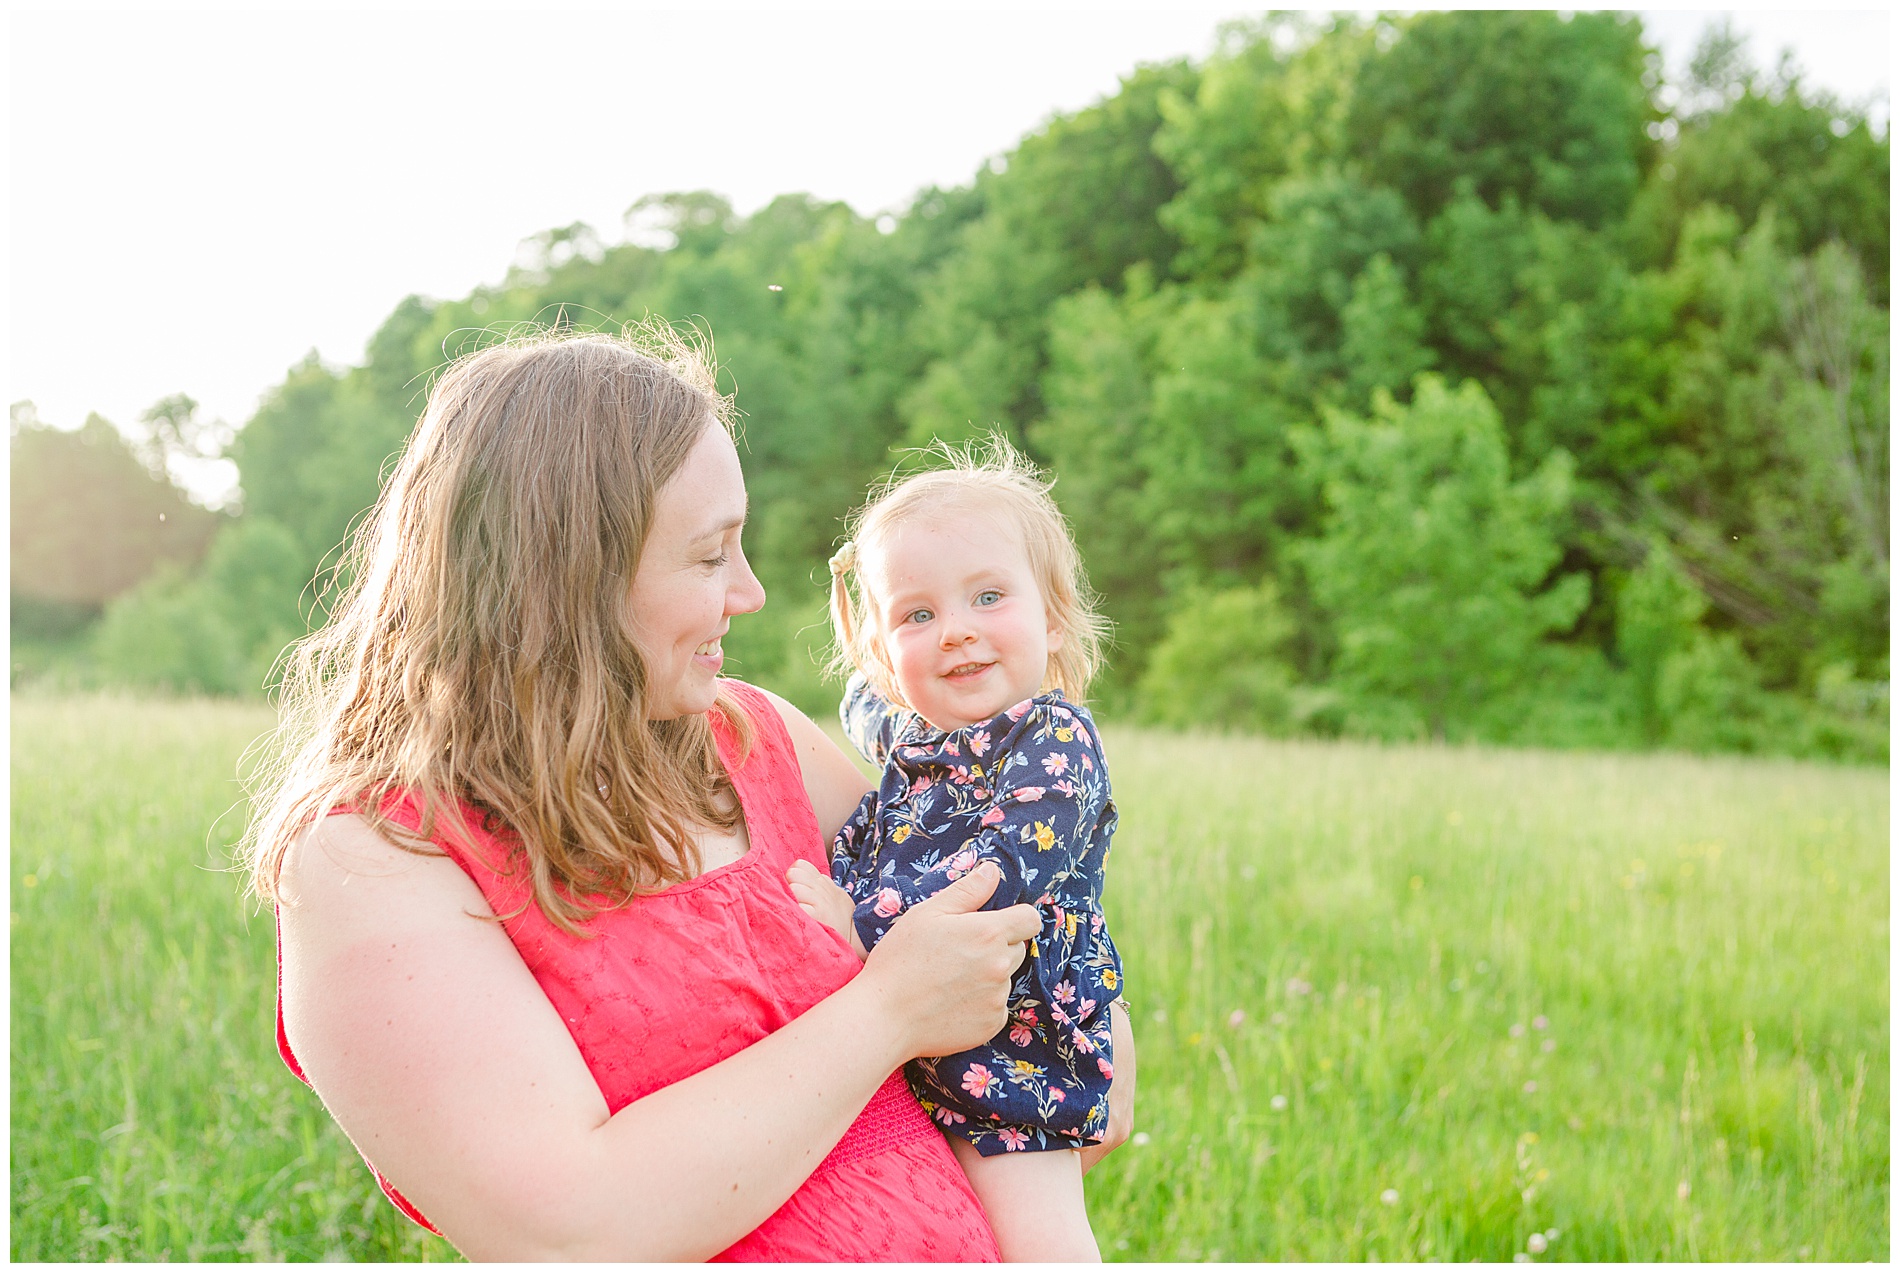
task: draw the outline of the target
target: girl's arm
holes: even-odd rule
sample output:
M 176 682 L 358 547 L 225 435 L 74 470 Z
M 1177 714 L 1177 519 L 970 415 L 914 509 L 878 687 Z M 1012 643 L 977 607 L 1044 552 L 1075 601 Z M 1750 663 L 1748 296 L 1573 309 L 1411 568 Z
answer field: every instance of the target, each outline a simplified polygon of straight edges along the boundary
M 323 819 L 287 857 L 280 920 L 285 1028 L 306 1075 L 356 1146 L 468 1256 L 489 1259 L 704 1259 L 751 1231 L 785 1201 L 830 1150 L 888 1074 L 909 1057 L 972 1046 L 1002 1026 L 1009 978 L 1038 922 L 1032 909 L 976 913 L 995 877 L 946 893 L 898 926 L 856 979 L 777 1032 L 703 1072 L 633 1103 L 612 1116 L 568 1032 L 470 878 L 449 859 L 404 853 L 352 815 Z
M 901 726 L 913 715 L 906 709 L 899 708 L 872 686 L 862 673 L 854 672 L 848 681 L 839 708 L 840 722 L 847 738 L 869 763 L 882 767 Z

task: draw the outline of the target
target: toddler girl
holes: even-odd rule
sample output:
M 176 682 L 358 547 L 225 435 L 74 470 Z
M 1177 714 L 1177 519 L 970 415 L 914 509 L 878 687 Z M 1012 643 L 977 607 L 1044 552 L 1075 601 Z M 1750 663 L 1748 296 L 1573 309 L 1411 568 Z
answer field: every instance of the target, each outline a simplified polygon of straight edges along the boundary
M 1101 914 L 1103 869 L 1116 819 L 1100 742 L 1081 697 L 1099 661 L 1105 623 L 1090 607 L 1079 558 L 1045 482 L 1008 445 L 997 442 L 982 459 L 946 449 L 951 468 L 911 476 L 880 493 L 857 517 L 853 537 L 832 560 L 832 614 L 840 665 L 854 668 L 841 709 L 847 735 L 883 772 L 833 846 L 833 880 L 801 862 L 790 878 L 800 905 L 866 953 L 905 909 L 987 860 L 1001 868 L 1001 879 L 986 910 L 1033 902 L 1044 920 L 1012 985 L 1008 1024 L 989 1044 L 957 1055 L 912 1061 L 906 1075 L 924 1107 L 942 1125 L 982 1200 L 1006 1260 L 1100 1259 L 1083 1206 L 1079 1149 L 1104 1135 L 1112 1070 L 1109 1006 L 1121 993 L 1121 965 Z

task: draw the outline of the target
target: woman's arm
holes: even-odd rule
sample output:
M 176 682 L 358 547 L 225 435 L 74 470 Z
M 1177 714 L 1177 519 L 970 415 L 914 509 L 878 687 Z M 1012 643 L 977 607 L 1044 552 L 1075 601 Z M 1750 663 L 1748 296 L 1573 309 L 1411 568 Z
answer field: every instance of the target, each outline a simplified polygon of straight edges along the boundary
M 1125 1003 L 1119 999 L 1111 1004 L 1111 1025 L 1115 1073 L 1108 1093 L 1109 1115 L 1102 1141 L 1081 1150 L 1082 1168 L 1085 1174 L 1104 1157 L 1127 1141 L 1132 1132 L 1137 1073 L 1135 1048 L 1129 1016 Z
M 285 1026 L 304 1071 L 352 1141 L 467 1255 L 478 1258 L 698 1259 L 713 1255 L 757 1226 L 804 1181 L 892 1070 L 908 1058 L 974 1045 L 1001 1027 L 1009 977 L 1038 921 L 1031 909 L 977 913 L 994 877 L 915 909 L 853 981 L 777 1032 L 719 1064 L 610 1114 L 571 1037 L 469 877 L 449 859 L 411 855 L 389 844 L 354 816 L 321 821 L 287 858 L 281 924 Z
M 863 796 L 874 786 L 846 755 L 809 717 L 777 695 L 765 691 L 766 696 L 779 713 L 793 742 L 803 777 L 821 832 L 827 837 L 822 851 L 828 858 L 832 839 L 854 812 Z

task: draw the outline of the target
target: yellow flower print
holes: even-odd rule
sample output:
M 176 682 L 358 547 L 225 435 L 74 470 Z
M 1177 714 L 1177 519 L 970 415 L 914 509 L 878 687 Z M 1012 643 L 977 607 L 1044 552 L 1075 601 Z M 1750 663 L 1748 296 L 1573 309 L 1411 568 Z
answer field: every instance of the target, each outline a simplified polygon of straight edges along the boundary
M 901 824 L 894 829 L 892 836 L 893 842 L 900 844 L 909 838 L 913 828 L 908 824 Z
M 1117 990 L 1119 976 L 1113 968 L 1102 970 L 1101 980 L 1105 988 L 1111 991 Z
M 1074 729 L 1070 727 L 1059 727 L 1054 731 L 1058 740 L 1064 742 L 1072 742 L 1074 739 Z
M 1045 823 L 1036 822 L 1034 832 L 1034 840 L 1039 851 L 1047 851 L 1052 848 L 1055 838 L 1053 830 Z
M 1020 1080 L 1043 1076 L 1045 1071 L 1040 1067 L 1025 1059 L 1012 1059 L 1010 1064 L 1013 1077 Z
M 1077 917 L 1073 912 L 1066 914 L 1066 922 L 1067 936 L 1071 938 L 1075 938 L 1077 931 Z

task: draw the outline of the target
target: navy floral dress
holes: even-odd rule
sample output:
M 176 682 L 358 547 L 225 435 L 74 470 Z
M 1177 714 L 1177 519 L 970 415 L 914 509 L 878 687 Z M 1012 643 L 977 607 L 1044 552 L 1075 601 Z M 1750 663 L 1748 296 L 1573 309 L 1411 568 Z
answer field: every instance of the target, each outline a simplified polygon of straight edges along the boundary
M 1001 879 L 985 910 L 1032 902 L 1042 914 L 1042 927 L 1011 987 L 1008 1024 L 990 1043 L 951 1056 L 915 1059 L 905 1071 L 922 1105 L 948 1132 L 969 1140 L 985 1157 L 1006 1151 L 1080 1148 L 1105 1134 L 1112 1066 L 1109 1004 L 1122 992 L 1121 962 L 1105 926 L 1101 903 L 1105 861 L 1117 820 L 1098 734 L 1089 713 L 1056 691 L 1021 702 L 989 721 L 945 733 L 887 700 L 854 675 L 839 709 L 846 733 L 866 758 L 884 767 L 879 787 L 867 795 L 834 843 L 831 872 L 856 901 L 853 924 L 869 951 L 904 911 L 988 859 L 1001 867 Z

